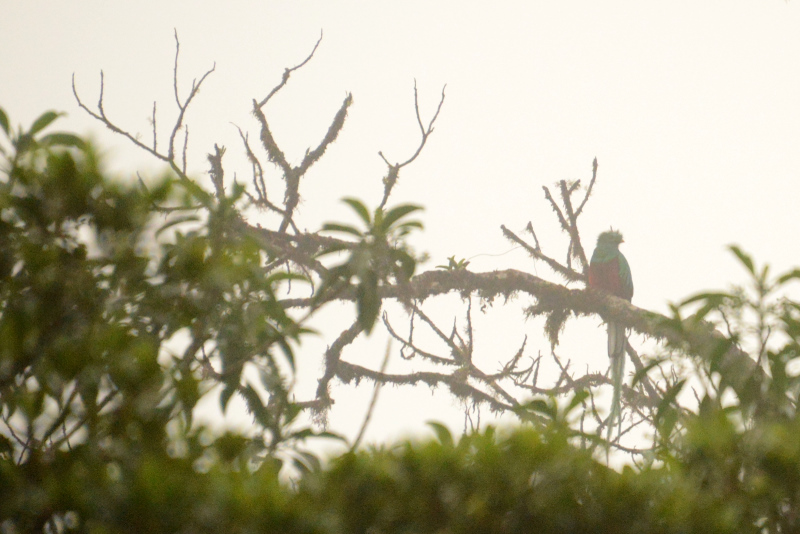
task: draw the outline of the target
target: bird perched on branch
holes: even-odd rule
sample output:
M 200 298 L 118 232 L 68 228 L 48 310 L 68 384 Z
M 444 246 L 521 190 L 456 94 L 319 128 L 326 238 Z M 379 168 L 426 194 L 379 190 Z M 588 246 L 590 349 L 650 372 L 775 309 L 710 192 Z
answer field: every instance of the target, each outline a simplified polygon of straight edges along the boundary
M 588 286 L 611 294 L 631 302 L 633 294 L 633 285 L 631 271 L 627 260 L 619 250 L 619 245 L 624 241 L 621 233 L 612 229 L 602 233 L 598 236 L 597 245 L 592 256 L 588 272 Z M 610 439 L 615 420 L 620 419 L 620 396 L 625 360 L 625 348 L 627 339 L 625 333 L 625 326 L 609 320 L 607 324 L 608 338 L 608 353 L 610 360 L 613 389 L 612 404 L 610 418 L 608 425 L 608 435 Z

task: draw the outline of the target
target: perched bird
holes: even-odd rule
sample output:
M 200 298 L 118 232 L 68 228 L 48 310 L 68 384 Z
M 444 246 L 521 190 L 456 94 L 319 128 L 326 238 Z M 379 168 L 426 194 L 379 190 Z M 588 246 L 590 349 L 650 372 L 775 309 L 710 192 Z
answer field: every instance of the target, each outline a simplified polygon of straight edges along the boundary
M 588 286 L 630 301 L 633 295 L 633 285 L 631 271 L 628 263 L 624 256 L 619 250 L 619 245 L 623 242 L 623 238 L 619 231 L 612 230 L 601 233 L 598 237 L 597 244 L 591 259 L 588 272 Z M 608 338 L 608 354 L 610 359 L 613 388 L 612 406 L 608 428 L 609 441 L 616 418 L 620 418 L 620 396 L 625 360 L 625 348 L 627 339 L 624 326 L 609 320 L 607 324 Z

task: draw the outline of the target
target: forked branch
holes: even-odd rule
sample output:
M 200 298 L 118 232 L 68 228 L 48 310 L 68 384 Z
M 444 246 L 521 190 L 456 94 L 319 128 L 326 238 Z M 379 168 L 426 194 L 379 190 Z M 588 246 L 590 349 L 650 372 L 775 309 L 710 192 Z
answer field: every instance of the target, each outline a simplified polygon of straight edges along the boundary
M 178 85 L 178 63 L 180 42 L 175 31 L 176 50 L 173 75 L 173 86 L 175 99 L 179 112 L 172 129 L 169 139 L 167 153 L 163 153 L 158 150 L 158 145 L 156 124 L 156 105 L 154 101 L 151 121 L 153 129 L 153 140 L 152 147 L 147 145 L 140 140 L 138 135 L 133 135 L 128 131 L 114 123 L 108 118 L 104 109 L 104 72 L 100 71 L 100 89 L 96 112 L 92 110 L 80 99 L 75 84 L 75 74 L 72 75 L 72 88 L 73 94 L 80 108 L 87 112 L 90 116 L 99 121 L 112 131 L 125 137 L 136 146 L 167 163 L 178 176 L 183 180 L 189 179 L 186 173 L 186 154 L 188 143 L 188 128 L 184 124 L 186 114 L 191 103 L 197 95 L 202 85 L 210 74 L 215 70 L 215 65 L 203 74 L 199 81 L 193 80 L 191 89 L 187 97 L 182 101 L 179 96 Z M 175 159 L 175 142 L 177 135 L 181 128 L 186 129 L 182 151 L 183 158 L 180 166 Z
M 383 153 L 379 152 L 380 156 L 388 167 L 387 174 L 383 179 L 384 189 L 384 193 L 379 208 L 384 208 L 392 191 L 396 184 L 398 179 L 400 170 L 411 163 L 418 157 L 425 145 L 429 137 L 434 132 L 434 125 L 441 111 L 445 98 L 445 94 L 446 84 L 442 89 L 441 96 L 436 111 L 426 127 L 423 123 L 420 112 L 417 85 L 415 79 L 414 86 L 414 97 L 415 113 L 421 136 L 421 140 L 414 153 L 405 161 L 401 163 L 390 163 Z

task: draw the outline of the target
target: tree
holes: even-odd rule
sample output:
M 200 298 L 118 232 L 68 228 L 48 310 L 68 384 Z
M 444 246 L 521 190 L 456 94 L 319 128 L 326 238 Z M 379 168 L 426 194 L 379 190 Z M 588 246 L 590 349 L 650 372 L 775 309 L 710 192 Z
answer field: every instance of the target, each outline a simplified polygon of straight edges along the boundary
M 2 259 L 0 294 L 0 395 L 2 402 L 0 453 L 2 457 L 3 517 L 17 517 L 16 528 L 26 531 L 54 528 L 54 513 L 69 510 L 81 517 L 123 516 L 142 517 L 128 526 L 133 531 L 160 531 L 174 521 L 181 526 L 213 485 L 184 486 L 194 470 L 223 469 L 221 476 L 239 477 L 241 473 L 224 465 L 270 458 L 264 472 L 275 472 L 275 463 L 291 457 L 300 462 L 314 460 L 296 447 L 296 442 L 319 433 L 290 425 L 300 410 L 288 397 L 294 358 L 293 347 L 305 329 L 288 316 L 274 294 L 277 286 L 298 277 L 263 270 L 264 252 L 248 234 L 229 230 L 236 224 L 233 206 L 243 192 L 240 188 L 212 196 L 188 181 L 166 177 L 146 187 L 107 179 L 92 147 L 71 133 L 42 133 L 59 115 L 47 111 L 28 130 L 10 128 L 6 113 L 0 109 L 0 122 L 7 139 L 0 192 Z M 242 395 L 256 421 L 252 435 L 216 434 L 193 422 L 193 411 L 198 399 L 219 385 L 222 409 L 234 394 Z M 149 489 L 166 472 L 184 495 L 172 497 L 168 479 L 163 495 Z M 268 396 L 264 399 L 253 385 L 254 377 L 265 385 Z M 270 492 L 271 474 L 257 492 Z M 197 212 L 197 206 L 204 207 L 204 216 L 185 215 Z
M 410 206 L 389 207 L 390 198 L 403 169 L 414 162 L 432 134 L 444 102 L 444 89 L 434 115 L 423 120 L 415 87 L 415 115 L 421 137 L 417 148 L 403 161 L 391 162 L 381 153 L 386 169 L 383 194 L 373 211 L 356 199 L 345 200 L 368 228 L 363 232 L 348 224 L 331 223 L 315 231 L 304 231 L 296 219 L 304 176 L 336 141 L 354 99 L 347 94 L 322 140 L 304 154 L 298 165 L 290 164 L 270 128 L 268 112 L 271 99 L 288 85 L 292 73 L 310 63 L 320 42 L 300 64 L 285 70 L 280 82 L 263 97 L 252 102 L 260 146 L 251 145 L 250 136 L 239 129 L 243 149 L 251 165 L 250 185 L 226 184 L 222 160 L 226 148 L 216 146 L 209 156 L 214 193 L 206 195 L 195 207 L 209 209 L 212 197 L 232 199 L 225 204 L 234 215 L 220 220 L 225 232 L 241 234 L 269 257 L 267 272 L 288 272 L 306 277 L 316 292 L 310 297 L 281 298 L 281 306 L 305 315 L 330 301 L 354 301 L 357 311 L 350 326 L 335 336 L 326 352 L 315 398 L 301 400 L 297 405 L 321 418 L 333 404 L 332 381 L 370 380 L 380 384 L 443 386 L 472 407 L 486 406 L 493 412 L 511 412 L 525 420 L 535 417 L 525 405 L 534 396 L 568 397 L 587 390 L 581 427 L 602 432 L 607 420 L 594 408 L 596 395 L 611 387 L 607 373 L 581 373 L 570 368 L 568 357 L 556 353 L 563 325 L 572 317 L 597 316 L 618 322 L 658 343 L 671 357 L 658 359 L 659 379 L 650 364 L 659 354 L 641 356 L 630 343 L 625 348 L 638 380 L 627 379 L 623 394 L 623 426 L 613 445 L 631 451 L 618 440 L 639 425 L 653 426 L 662 404 L 686 378 L 686 363 L 723 339 L 710 323 L 692 323 L 692 343 L 674 337 L 677 317 L 665 317 L 604 294 L 585 289 L 588 263 L 578 223 L 598 179 L 598 163 L 595 158 L 589 183 L 559 181 L 555 193 L 544 186 L 544 195 L 568 241 L 564 263 L 542 249 L 532 226 L 527 227 L 531 242 L 503 225 L 502 234 L 513 243 L 524 248 L 535 262 L 544 263 L 564 284 L 515 270 L 481 273 L 469 271 L 467 261 L 450 258 L 449 264 L 415 275 L 417 259 L 407 241 L 409 232 L 422 226 L 404 218 L 416 210 Z M 472 324 L 475 305 L 486 313 L 497 298 L 525 300 L 519 324 L 527 318 L 544 317 L 544 334 L 552 344 L 550 358 L 526 353 L 527 335 L 520 334 L 520 347 L 496 370 L 487 368 L 487 359 L 475 353 Z M 108 117 L 103 108 L 103 77 L 97 110 L 90 109 L 79 96 L 73 79 L 73 90 L 80 107 L 111 130 L 126 137 L 137 146 L 169 165 L 180 182 L 193 189 L 198 184 L 186 174 L 186 137 L 181 151 L 176 145 L 190 104 L 213 69 L 202 75 L 182 101 L 178 92 L 178 51 L 176 47 L 174 81 L 178 113 L 165 148 L 159 148 L 154 106 L 152 144 L 147 144 Z M 423 369 L 395 375 L 349 362 L 345 352 L 355 339 L 369 333 L 377 320 L 401 346 L 401 356 Z M 731 344 L 720 365 L 740 370 L 734 389 L 740 396 L 759 386 L 761 374 L 747 354 Z M 430 303 L 451 293 L 460 295 L 464 308 L 443 320 L 427 313 Z M 276 203 L 272 185 L 277 182 L 283 187 L 283 202 Z M 394 316 L 404 315 L 408 333 L 403 335 Z M 347 256 L 343 264 L 328 259 L 334 252 Z M 225 198 L 226 186 L 239 193 Z M 255 208 L 260 214 L 247 217 Z
M 186 173 L 186 142 L 178 147 L 188 108 L 213 68 L 180 99 L 176 50 L 174 87 L 178 111 L 166 145 L 160 148 L 154 107 L 152 146 L 113 122 L 103 110 L 103 76 L 96 111 L 85 105 L 72 85 L 80 108 L 170 167 L 159 181 L 126 185 L 107 178 L 91 145 L 69 133 L 42 134 L 59 114 L 47 111 L 29 129 L 13 129 L 1 110 L 0 123 L 5 134 L 1 221 L 0 392 L 3 428 L 0 432 L 0 513 L 21 531 L 110 528 L 126 531 L 253 530 L 266 523 L 304 532 L 408 526 L 402 519 L 381 523 L 382 499 L 401 490 L 404 508 L 415 496 L 382 480 L 381 471 L 420 461 L 409 481 L 462 461 L 452 475 L 462 485 L 451 504 L 439 501 L 449 490 L 438 482 L 429 486 L 430 525 L 441 528 L 490 496 L 488 475 L 472 479 L 468 470 L 506 452 L 529 468 L 544 457 L 547 484 L 558 484 L 558 467 L 573 461 L 587 468 L 566 478 L 564 520 L 589 496 L 609 502 L 635 487 L 682 489 L 674 503 L 666 490 L 640 502 L 642 515 L 660 526 L 669 511 L 685 512 L 699 521 L 668 523 L 665 532 L 721 523 L 720 531 L 761 524 L 781 530 L 792 526 L 797 487 L 793 477 L 773 491 L 761 488 L 798 456 L 773 437 L 794 428 L 797 388 L 788 364 L 797 356 L 797 305 L 780 294 L 798 274 L 797 270 L 772 280 L 740 249 L 732 249 L 753 278 L 756 292 L 704 293 L 686 300 L 667 318 L 585 287 L 587 262 L 578 222 L 598 177 L 595 159 L 589 184 L 559 182 L 556 196 L 545 186 L 545 197 L 569 240 L 564 263 L 543 252 L 530 225 L 532 244 L 504 226 L 503 234 L 576 289 L 516 270 L 475 273 L 454 257 L 437 269 L 415 275 L 418 261 L 407 239 L 422 223 L 409 219 L 419 206 L 388 204 L 402 169 L 416 160 L 433 131 L 445 94 L 429 122 L 415 109 L 421 137 L 418 147 L 405 161 L 387 164 L 383 195 L 374 210 L 355 198 L 345 199 L 365 228 L 330 222 L 315 232 L 302 231 L 296 213 L 303 177 L 337 139 L 353 99 L 347 95 L 321 142 L 292 166 L 270 131 L 266 110 L 270 100 L 311 57 L 284 72 L 281 82 L 253 106 L 261 148 L 284 184 L 283 202 L 270 201 L 269 173 L 244 131 L 239 132 L 253 172 L 249 186 L 225 178 L 222 146 L 209 153 L 211 190 Z M 289 459 L 300 471 L 317 471 L 319 461 L 299 445 L 312 436 L 335 437 L 297 422 L 302 410 L 321 415 L 333 405 L 332 379 L 344 381 L 367 379 L 383 384 L 446 386 L 455 396 L 534 424 L 536 431 L 496 440 L 490 429 L 457 443 L 437 426 L 442 447 L 432 446 L 418 459 L 416 449 L 345 455 L 333 470 L 304 475 L 294 495 L 278 484 L 278 469 Z M 623 430 L 608 443 L 602 436 L 606 421 L 593 400 L 611 381 L 603 374 L 576 374 L 555 350 L 565 321 L 595 313 L 663 343 L 662 354 L 642 356 L 628 343 L 625 350 L 636 371 L 624 389 Z M 545 384 L 545 359 L 526 355 L 524 342 L 497 372 L 490 372 L 474 349 L 473 306 L 487 309 L 497 297 L 532 299 L 524 314 L 544 317 L 558 379 Z M 329 344 L 315 397 L 298 401 L 291 395 L 296 348 L 315 313 L 333 301 L 355 302 L 352 324 Z M 430 363 L 435 369 L 396 375 L 348 362 L 345 349 L 380 323 L 401 345 L 405 359 Z M 235 395 L 243 399 L 255 423 L 251 434 L 216 433 L 193 420 L 195 406 L 206 395 L 218 396 L 223 411 Z M 431 300 L 453 292 L 463 300 L 463 319 L 446 329 L 425 310 Z M 524 470 L 510 474 L 503 503 L 486 508 L 484 520 L 509 513 L 533 475 Z M 639 470 L 616 477 L 598 459 L 608 447 L 630 453 Z M 375 493 L 374 516 L 354 514 L 350 506 L 367 490 L 347 491 L 362 475 Z M 619 438 L 644 423 L 654 431 L 651 445 L 632 447 Z M 408 314 L 409 335 L 402 335 L 386 311 L 392 305 Z M 428 329 L 444 348 L 440 353 L 420 343 L 419 329 Z M 309 297 L 279 298 L 279 294 L 304 284 L 315 292 Z M 580 525 L 602 528 L 614 517 L 602 514 Z M 751 503 L 730 520 L 730 503 Z M 586 493 L 574 493 L 593 477 L 601 481 Z M 267 215 L 264 227 L 251 215 L 253 207 Z M 696 402 L 679 394 L 695 385 Z M 515 517 L 524 522 L 533 517 L 529 508 Z M 708 500 L 698 499 L 705 487 L 715 489 Z M 477 482 L 476 494 L 458 492 Z M 454 507 L 442 517 L 435 507 Z M 754 350 L 744 341 L 754 335 Z

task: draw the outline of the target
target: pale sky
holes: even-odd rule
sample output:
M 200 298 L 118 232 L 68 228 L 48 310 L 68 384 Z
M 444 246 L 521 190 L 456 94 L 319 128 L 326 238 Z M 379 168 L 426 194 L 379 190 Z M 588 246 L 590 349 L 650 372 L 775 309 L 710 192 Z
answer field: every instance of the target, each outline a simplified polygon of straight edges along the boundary
M 302 185 L 301 225 L 313 231 L 324 221 L 347 219 L 349 212 L 336 199 L 355 195 L 374 207 L 380 199 L 384 166 L 377 152 L 402 161 L 417 147 L 418 131 L 413 111 L 413 85 L 416 78 L 424 119 L 434 111 L 444 83 L 447 97 L 435 131 L 420 159 L 402 174 L 393 201 L 423 204 L 426 230 L 411 241 L 416 249 L 432 254 L 427 270 L 453 255 L 462 258 L 510 251 L 499 229 L 501 223 L 518 232 L 531 220 L 546 251 L 563 260 L 565 244 L 540 188 L 562 179 L 590 179 L 592 158 L 599 160 L 598 182 L 583 219 L 584 246 L 591 251 L 597 234 L 612 225 L 625 235 L 623 250 L 633 269 L 636 305 L 658 311 L 698 290 L 720 288 L 744 278 L 725 246 L 733 242 L 780 270 L 800 265 L 798 208 L 800 196 L 800 2 L 776 0 L 690 0 L 654 2 L 607 0 L 485 2 L 469 1 L 189 1 L 3 0 L 0 21 L 0 101 L 14 124 L 28 124 L 46 108 L 69 112 L 58 127 L 90 135 L 110 152 L 109 164 L 122 175 L 161 169 L 154 161 L 80 112 L 71 94 L 71 74 L 87 104 L 96 102 L 100 69 L 104 70 L 106 113 L 119 124 L 147 137 L 153 100 L 158 100 L 159 124 L 166 127 L 175 110 L 171 93 L 175 28 L 181 41 L 180 81 L 182 93 L 216 61 L 216 67 L 190 113 L 190 166 L 201 179 L 206 168 L 205 154 L 215 142 L 228 147 L 228 174 L 248 177 L 234 123 L 257 135 L 250 102 L 264 97 L 279 80 L 284 68 L 303 60 L 324 30 L 318 54 L 267 107 L 273 132 L 291 160 L 298 161 L 307 147 L 316 145 L 348 91 L 355 99 L 342 135 Z M 444 394 L 387 389 L 368 438 L 418 431 L 426 418 L 445 419 L 458 429 L 460 409 Z M 371 387 L 335 389 L 331 426 L 351 433 L 360 422 Z M 534 266 L 519 249 L 507 255 L 473 257 L 470 267 L 474 272 L 517 267 L 553 279 L 543 265 Z M 519 324 L 511 346 L 527 332 L 532 353 L 548 350 L 533 324 Z M 315 353 L 333 340 L 330 336 L 307 344 L 307 373 L 319 372 Z M 496 330 L 483 330 L 488 363 L 506 357 L 493 354 Z M 385 342 L 378 338 L 362 356 L 377 367 Z

